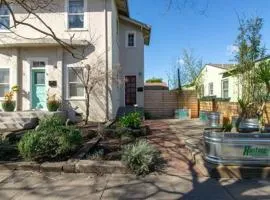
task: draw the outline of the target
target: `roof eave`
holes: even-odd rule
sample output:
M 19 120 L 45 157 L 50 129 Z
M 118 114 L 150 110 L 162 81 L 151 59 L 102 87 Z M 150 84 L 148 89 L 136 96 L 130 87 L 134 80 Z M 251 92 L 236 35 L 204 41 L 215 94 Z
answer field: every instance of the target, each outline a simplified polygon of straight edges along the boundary
M 132 19 L 132 18 L 121 15 L 119 15 L 119 18 L 123 20 L 124 21 L 131 23 L 136 26 L 140 27 L 143 33 L 144 37 L 144 43 L 145 45 L 149 45 L 150 44 L 151 32 L 151 28 L 152 30 L 151 26 L 134 19 Z

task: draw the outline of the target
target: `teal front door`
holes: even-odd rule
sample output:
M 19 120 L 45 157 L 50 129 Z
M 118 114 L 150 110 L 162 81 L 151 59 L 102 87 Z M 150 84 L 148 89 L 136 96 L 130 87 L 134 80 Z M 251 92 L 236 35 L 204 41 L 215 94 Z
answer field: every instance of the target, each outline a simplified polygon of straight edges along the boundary
M 32 109 L 45 109 L 46 107 L 46 96 L 45 79 L 45 69 L 32 69 L 32 105 Z

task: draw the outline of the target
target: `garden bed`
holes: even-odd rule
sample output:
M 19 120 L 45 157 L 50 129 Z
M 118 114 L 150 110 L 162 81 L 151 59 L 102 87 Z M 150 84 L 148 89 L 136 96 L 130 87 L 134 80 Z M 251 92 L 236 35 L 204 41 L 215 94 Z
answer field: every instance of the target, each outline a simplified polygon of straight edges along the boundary
M 99 124 L 98 126 L 91 124 L 86 126 L 79 124 L 72 126 L 63 125 L 60 118 L 54 117 L 41 120 L 37 129 L 29 131 L 17 141 L 8 141 L 15 149 L 14 153 L 15 159 L 6 159 L 7 156 L 2 158 L 3 163 L 0 163 L 0 168 L 12 169 L 13 170 L 21 169 L 43 171 L 53 171 L 79 173 L 83 172 L 88 173 L 117 173 L 121 172 L 125 173 L 130 169 L 138 175 L 143 175 L 155 170 L 160 157 L 158 151 L 146 141 L 145 137 L 148 133 L 148 127 L 141 125 L 142 123 L 139 113 L 133 113 L 120 119 L 121 124 L 116 123 L 104 128 Z

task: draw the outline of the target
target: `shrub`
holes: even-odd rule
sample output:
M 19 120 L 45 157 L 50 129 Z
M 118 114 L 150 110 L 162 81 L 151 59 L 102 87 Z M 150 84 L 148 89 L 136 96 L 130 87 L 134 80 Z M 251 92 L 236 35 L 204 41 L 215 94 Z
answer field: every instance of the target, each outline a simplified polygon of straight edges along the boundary
M 138 112 L 133 112 L 131 113 L 130 113 L 120 118 L 120 123 L 121 127 L 127 128 L 138 129 L 140 127 L 141 123 L 141 114 Z
M 123 149 L 122 157 L 122 161 L 132 170 L 138 175 L 143 175 L 147 174 L 156 169 L 160 159 L 160 157 L 159 153 L 154 147 L 144 140 L 139 140 L 141 141 L 138 141 L 134 144 L 126 145 Z
M 41 120 L 40 119 L 38 130 L 46 130 L 60 126 L 61 126 L 65 123 L 64 122 L 63 118 L 59 116 L 54 115 L 52 116 L 46 117 Z
M 82 142 L 82 137 L 80 131 L 72 127 L 58 126 L 47 128 L 42 127 L 42 128 L 36 131 L 30 131 L 24 135 L 18 144 L 18 148 L 21 156 L 26 160 L 37 161 L 48 161 L 62 159 L 70 153 L 74 151 Z

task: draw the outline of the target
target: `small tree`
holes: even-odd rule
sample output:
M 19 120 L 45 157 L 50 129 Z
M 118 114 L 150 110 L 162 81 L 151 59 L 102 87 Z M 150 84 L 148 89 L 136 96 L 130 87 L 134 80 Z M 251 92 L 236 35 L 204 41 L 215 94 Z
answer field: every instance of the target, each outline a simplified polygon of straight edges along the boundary
M 183 49 L 182 57 L 181 58 L 174 66 L 172 70 L 168 75 L 168 79 L 170 82 L 170 87 L 177 88 L 179 87 L 179 80 L 181 85 L 191 86 L 195 89 L 198 96 L 201 96 L 203 78 L 203 74 L 201 74 L 201 71 L 203 67 L 202 60 L 202 59 L 197 57 L 194 55 L 194 51 L 191 49 Z
M 116 82 L 117 84 L 121 83 L 121 80 L 118 75 L 120 70 L 119 68 L 112 72 L 113 71 L 108 71 L 105 66 L 104 60 L 102 54 L 101 56 L 97 56 L 95 60 L 92 60 L 92 62 L 87 62 L 85 65 L 83 60 L 79 66 L 72 67 L 73 72 L 74 72 L 80 81 L 83 86 L 85 93 L 85 105 L 86 109 L 85 114 L 85 126 L 88 122 L 90 113 L 90 102 L 92 93 L 95 89 L 100 88 L 98 89 L 104 88 L 105 84 L 103 83 L 110 81 Z M 101 96 L 100 92 L 99 95 Z

